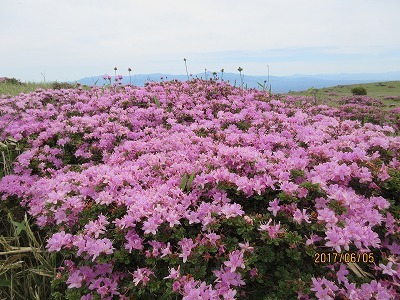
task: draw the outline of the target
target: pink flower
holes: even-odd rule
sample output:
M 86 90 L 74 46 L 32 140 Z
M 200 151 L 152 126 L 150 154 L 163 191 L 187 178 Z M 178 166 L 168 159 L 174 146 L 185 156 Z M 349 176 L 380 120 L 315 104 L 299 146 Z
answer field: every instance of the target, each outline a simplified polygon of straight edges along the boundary
M 169 255 L 172 254 L 170 242 L 168 242 L 166 246 L 161 250 L 161 255 L 162 253 L 161 257 L 164 257 Z
M 325 209 L 317 209 L 318 215 L 317 219 L 321 221 L 323 221 L 327 223 L 326 225 L 328 226 L 332 226 L 336 224 L 338 221 L 337 216 L 336 218 L 335 213 L 328 208 L 323 208 Z
M 242 191 L 246 196 L 251 196 L 253 193 L 253 187 L 251 182 L 248 178 L 242 177 L 240 177 L 235 180 L 235 184 L 237 185 L 238 190 Z
M 79 299 L 81 300 L 92 300 L 93 299 L 93 295 L 90 293 L 90 294 L 84 295 Z
M 214 282 L 217 282 L 216 288 L 226 288 L 232 286 L 240 286 L 245 285 L 245 283 L 242 279 L 240 273 L 233 272 L 232 273 L 230 268 L 229 267 L 225 267 L 224 269 L 222 266 L 220 270 L 215 270 L 214 273 L 217 278 Z
M 333 248 L 339 253 L 341 252 L 341 246 L 344 246 L 345 249 L 348 250 L 348 240 L 341 229 L 336 227 L 332 228 L 330 228 L 326 230 L 326 238 L 325 238 L 327 241 L 325 245 L 328 247 L 332 247 Z
M 152 245 L 153 249 L 151 255 L 154 257 L 158 257 L 160 254 L 160 250 L 163 246 L 164 244 L 155 240 L 153 240 L 148 242 L 151 247 Z
M 384 163 L 383 163 L 380 170 L 378 174 L 378 178 L 382 181 L 384 181 L 390 178 L 390 176 L 387 171 L 387 168 Z
M 340 264 L 340 269 L 337 271 L 336 276 L 337 274 L 337 279 L 339 284 L 342 283 L 348 283 L 348 280 L 346 276 L 350 273 L 349 272 L 346 267 L 345 264 Z
M 268 224 L 261 224 L 259 230 L 263 231 L 267 231 L 270 238 L 277 238 L 279 233 L 283 232 L 282 228 L 281 230 L 280 227 L 280 223 L 275 225 L 270 225 L 270 224 L 272 221 L 272 219 L 268 219 L 270 220 L 266 223 Z
M 314 244 L 314 243 L 319 241 L 323 239 L 322 238 L 315 234 L 312 234 L 306 241 L 306 245 L 308 246 Z
M 143 287 L 144 285 L 145 287 L 150 280 L 150 275 L 154 275 L 154 273 L 150 270 L 147 268 L 138 268 L 133 274 L 133 281 L 136 287 L 139 283 L 142 283 Z
M 104 234 L 106 230 L 106 228 L 105 226 L 109 224 L 109 223 L 104 215 L 100 214 L 97 221 L 88 221 L 90 222 L 86 225 L 85 226 L 86 234 L 91 235 L 92 235 L 96 238 L 98 238 L 100 234 Z
M 68 284 L 68 288 L 80 288 L 82 285 L 83 276 L 82 276 L 80 271 L 78 269 L 71 274 L 66 282 Z
M 92 261 L 93 261 L 101 254 L 112 254 L 114 249 L 112 243 L 109 239 L 105 238 L 98 240 L 88 240 L 86 244 L 86 250 L 89 255 L 92 256 Z
M 112 299 L 119 291 L 130 295 L 135 284 L 139 290 L 152 279 L 149 267 L 153 258 L 170 262 L 178 257 L 185 266 L 185 272 L 180 274 L 179 264 L 170 266 L 168 283 L 183 299 L 225 299 L 246 298 L 242 273 L 248 281 L 257 274 L 251 252 L 259 252 L 262 243 L 251 240 L 231 243 L 226 235 L 235 223 L 232 219 L 241 216 L 245 229 L 257 228 L 262 239 L 277 239 L 288 225 L 293 230 L 311 220 L 307 213 L 313 212 L 315 234 L 301 230 L 307 248 L 324 247 L 338 251 L 348 250 L 351 245 L 362 252 L 373 248 L 394 257 L 400 253 L 397 237 L 399 226 L 395 210 L 384 197 L 385 183 L 389 182 L 391 171 L 400 169 L 398 123 L 394 128 L 358 121 L 366 116 L 377 122 L 391 122 L 398 110 L 381 121 L 379 104 L 369 99 L 344 99 L 347 105 L 337 108 L 315 105 L 305 97 L 283 96 L 282 101 L 263 92 L 233 88 L 228 83 L 199 81 L 150 83 L 145 87 L 118 87 L 121 77 L 117 76 L 113 87 L 61 90 L 40 90 L 33 93 L 10 97 L 0 97 L 0 142 L 13 144 L 14 138 L 23 148 L 12 167 L 13 174 L 0 178 L 0 198 L 6 200 L 19 199 L 39 226 L 53 229 L 45 245 L 49 252 L 60 251 L 77 264 L 65 263 L 59 274 L 68 276 L 66 286 L 72 289 L 82 289 L 82 299 Z M 399 273 L 398 262 L 390 261 L 377 266 L 379 280 L 356 285 L 344 265 L 334 266 L 332 280 L 341 287 L 340 291 L 327 279 L 313 279 L 314 298 L 329 299 L 341 294 L 353 299 L 393 299 Z M 213 283 L 196 280 L 187 274 L 193 266 L 188 261 L 193 256 L 203 255 L 205 250 L 213 256 L 207 268 L 218 265 Z M 116 246 L 143 263 L 132 270 L 132 277 L 123 271 L 114 256 Z M 261 216 L 268 208 L 266 223 L 255 225 L 258 218 L 255 199 L 267 200 L 266 207 L 259 208 Z M 196 170 L 190 188 L 180 189 L 181 174 L 190 174 Z M 178 232 L 186 230 L 180 241 L 172 240 L 168 244 L 168 232 Z M 278 193 L 278 188 L 297 200 L 269 198 Z M 87 220 L 87 214 L 96 210 L 103 213 Z M 152 239 L 150 235 L 160 236 L 160 241 Z
M 235 203 L 231 203 L 233 204 L 224 204 L 221 209 L 221 213 L 225 215 L 227 219 L 238 216 L 242 216 L 244 213 L 244 212 L 239 204 Z
M 333 300 L 335 296 L 335 292 L 339 289 L 334 283 L 328 280 L 323 277 L 322 279 L 320 278 L 312 278 L 312 286 L 311 290 L 315 292 L 316 297 L 319 299 Z
M 281 208 L 282 207 L 278 205 L 279 201 L 279 199 L 275 198 L 273 201 L 269 202 L 270 207 L 268 207 L 268 210 L 272 212 L 274 217 L 275 216 L 276 216 L 279 211 Z
M 244 252 L 248 251 L 247 252 L 253 253 L 254 251 L 254 247 L 250 246 L 249 242 L 247 240 L 246 243 L 240 243 L 238 244 L 242 251 Z
M 311 223 L 311 221 L 309 219 L 309 215 L 307 214 L 305 209 L 304 208 L 301 212 L 299 209 L 295 209 L 297 210 L 294 213 L 293 218 L 296 223 L 301 224 L 302 220 L 303 220 L 307 223 Z
M 94 239 L 90 237 L 86 236 L 79 235 L 74 237 L 73 245 L 78 248 L 77 254 L 78 256 L 82 255 L 85 251 L 89 256 L 92 256 L 92 261 L 93 261 L 101 254 L 112 254 L 114 249 L 112 243 L 109 239 L 105 238 L 101 239 Z
M 378 210 L 379 208 L 380 210 L 389 208 L 390 204 L 387 200 L 380 196 L 376 197 L 371 197 L 370 200 L 373 204 L 377 206 Z
M 168 213 L 165 219 L 168 223 L 169 221 L 169 225 L 171 228 L 177 225 L 179 225 L 181 224 L 179 220 L 181 217 L 177 212 L 173 211 L 172 211 Z
M 192 239 L 184 238 L 177 244 L 181 246 L 182 252 L 183 253 L 179 254 L 179 257 L 183 258 L 183 262 L 185 263 L 190 255 L 193 248 L 197 246 L 197 243 L 193 243 L 193 241 Z
M 235 250 L 229 254 L 229 260 L 224 262 L 224 265 L 228 267 L 228 269 L 229 267 L 231 272 L 235 272 L 236 268 L 240 268 L 244 269 L 245 267 L 243 260 L 243 252 L 238 250 Z
M 290 195 L 293 195 L 296 190 L 297 192 L 298 186 L 298 185 L 288 181 L 283 181 L 280 186 L 281 190 L 285 192 Z
M 53 234 L 51 238 L 47 241 L 47 245 L 46 248 L 47 248 L 49 252 L 60 251 L 62 247 L 66 245 L 68 246 L 72 244 L 72 235 L 68 233 L 67 235 L 65 232 L 66 231 L 60 231 L 60 232 Z
M 213 232 L 212 232 L 208 234 L 205 234 L 205 237 L 210 244 L 214 246 L 215 246 L 217 241 L 220 240 L 221 236 Z
M 226 300 L 234 300 L 238 298 L 235 297 L 237 293 L 237 291 L 233 289 L 228 289 L 228 290 L 223 292 L 222 295 L 223 299 Z
M 392 276 L 393 276 L 398 273 L 392 268 L 393 264 L 394 263 L 390 261 L 386 264 L 388 265 L 385 265 L 381 263 L 379 264 L 379 267 L 383 268 L 382 269 L 382 273 L 385 274 Z
M 125 245 L 125 249 L 126 249 L 131 253 L 133 249 L 140 250 L 141 250 L 144 248 L 142 242 L 143 242 L 139 235 L 133 230 L 129 230 L 125 237 L 127 241 L 127 242 Z
M 164 279 L 171 279 L 175 280 L 179 278 L 180 278 L 180 264 L 177 269 L 171 268 L 169 270 L 170 272 L 168 276 L 164 277 Z
M 175 291 L 175 292 L 180 290 L 181 286 L 181 283 L 178 281 L 174 281 L 172 287 L 173 291 Z
M 249 272 L 250 276 L 250 277 L 254 277 L 258 276 L 258 272 L 257 268 L 252 268 L 252 270 L 251 268 Z
M 142 229 L 143 229 L 145 234 L 150 234 L 150 233 L 154 235 L 156 234 L 159 226 L 159 221 L 154 218 L 155 217 L 151 217 L 147 219 L 149 220 L 143 222 L 143 224 Z

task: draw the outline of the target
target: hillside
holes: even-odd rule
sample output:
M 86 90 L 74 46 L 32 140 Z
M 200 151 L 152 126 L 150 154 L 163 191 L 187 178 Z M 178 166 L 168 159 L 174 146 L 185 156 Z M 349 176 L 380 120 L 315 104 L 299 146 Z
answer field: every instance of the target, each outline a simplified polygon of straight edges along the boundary
M 301 96 L 310 95 L 314 96 L 319 100 L 324 100 L 330 102 L 335 102 L 343 97 L 347 97 L 352 96 L 351 89 L 355 87 L 362 86 L 367 90 L 367 96 L 378 99 L 384 102 L 387 107 L 400 107 L 400 81 L 387 81 L 385 82 L 363 83 L 359 84 L 343 85 L 339 85 L 318 89 L 313 89 L 305 90 L 297 92 L 289 92 L 288 95 L 294 95 Z

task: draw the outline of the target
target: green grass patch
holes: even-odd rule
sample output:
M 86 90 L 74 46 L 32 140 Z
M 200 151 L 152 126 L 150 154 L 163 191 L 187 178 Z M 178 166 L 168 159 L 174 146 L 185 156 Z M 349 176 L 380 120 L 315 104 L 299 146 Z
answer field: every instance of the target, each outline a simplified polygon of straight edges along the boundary
M 26 93 L 34 91 L 40 88 L 41 89 L 51 89 L 52 87 L 52 83 L 37 83 L 31 82 L 19 84 L 10 83 L 6 82 L 2 82 L 4 83 L 0 83 L 0 95 L 4 95 L 15 96 L 20 94 L 21 93 Z
M 322 100 L 326 104 L 330 105 L 335 106 L 335 103 L 343 97 L 349 97 L 353 95 L 351 90 L 356 87 L 361 87 L 365 88 L 367 92 L 367 96 L 378 99 L 384 102 L 384 103 L 387 108 L 400 107 L 400 81 L 389 81 L 385 82 L 379 82 L 359 84 L 345 85 L 341 85 L 312 90 L 316 94 L 315 96 L 318 100 Z M 289 95 L 310 96 L 310 89 L 305 91 L 293 92 L 289 92 Z
M 66 82 L 49 82 L 45 83 L 29 82 L 23 83 L 16 80 L 9 80 L 4 82 L 0 82 L 0 96 L 4 95 L 9 96 L 14 96 L 18 95 L 22 93 L 27 93 L 32 92 L 38 89 L 64 89 L 75 88 L 79 85 L 75 84 L 71 84 Z

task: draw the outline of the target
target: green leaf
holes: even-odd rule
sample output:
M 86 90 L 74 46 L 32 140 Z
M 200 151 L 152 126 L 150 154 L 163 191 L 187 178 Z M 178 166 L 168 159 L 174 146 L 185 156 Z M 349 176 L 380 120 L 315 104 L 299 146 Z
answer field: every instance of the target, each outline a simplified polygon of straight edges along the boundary
M 16 237 L 17 236 L 19 236 L 21 232 L 26 230 L 26 226 L 25 221 L 22 221 L 21 223 L 11 220 L 12 224 L 16 227 L 15 230 Z
M 155 103 L 158 108 L 162 105 L 161 104 L 159 100 L 155 95 L 153 98 L 153 99 Z
M 196 170 L 194 170 L 191 174 L 187 182 L 187 190 L 190 190 L 191 185 L 194 179 L 196 174 Z
M 181 181 L 180 188 L 183 192 L 184 191 L 188 180 L 188 177 L 186 173 L 184 174 L 183 175 Z
M 11 281 L 7 280 L 6 278 L 2 276 L 1 278 L 0 276 L 0 287 L 9 287 L 11 285 Z

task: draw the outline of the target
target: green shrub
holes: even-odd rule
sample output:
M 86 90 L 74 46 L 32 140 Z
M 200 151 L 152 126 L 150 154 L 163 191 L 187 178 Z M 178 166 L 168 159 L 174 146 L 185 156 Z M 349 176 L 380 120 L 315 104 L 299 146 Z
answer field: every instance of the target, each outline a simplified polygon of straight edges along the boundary
M 360 86 L 361 87 L 355 87 L 351 89 L 352 94 L 355 95 L 367 95 L 367 92 L 365 88 Z

